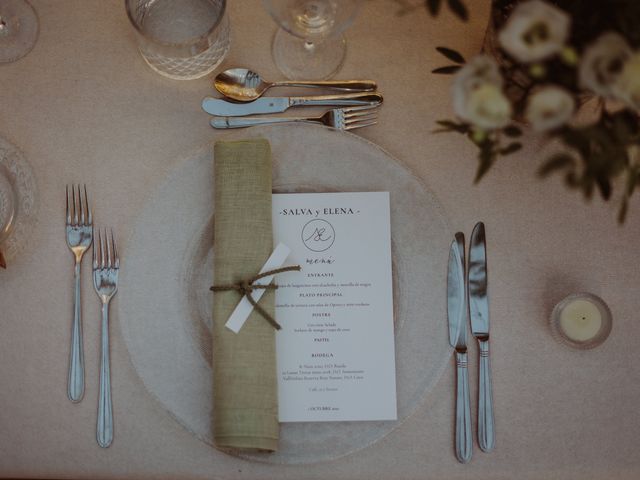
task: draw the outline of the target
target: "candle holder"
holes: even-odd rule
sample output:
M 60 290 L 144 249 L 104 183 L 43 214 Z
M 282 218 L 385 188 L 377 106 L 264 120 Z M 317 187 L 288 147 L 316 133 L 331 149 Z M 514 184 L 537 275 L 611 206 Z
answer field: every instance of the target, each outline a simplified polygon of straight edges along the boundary
M 576 293 L 568 296 L 558 303 L 553 309 L 550 320 L 551 331 L 555 339 L 564 344 L 577 349 L 592 349 L 602 344 L 610 334 L 612 326 L 612 316 L 609 308 L 603 300 L 595 295 L 588 293 Z

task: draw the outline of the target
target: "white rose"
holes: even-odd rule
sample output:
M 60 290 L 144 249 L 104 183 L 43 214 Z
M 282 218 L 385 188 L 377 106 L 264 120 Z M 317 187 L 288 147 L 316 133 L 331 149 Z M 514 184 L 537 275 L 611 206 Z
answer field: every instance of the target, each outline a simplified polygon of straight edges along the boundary
M 540 131 L 548 131 L 560 127 L 570 120 L 575 110 L 575 101 L 571 94 L 564 89 L 556 86 L 548 86 L 542 88 L 529 96 L 527 106 L 525 112 L 525 117 L 535 130 Z
M 614 95 L 628 106 L 640 112 L 640 53 L 635 53 L 625 63 L 621 73 L 617 77 L 612 87 L 612 91 Z
M 475 57 L 462 68 L 455 76 L 452 87 L 454 111 L 460 118 L 469 122 L 478 127 L 489 130 L 504 127 L 510 122 L 511 112 L 511 105 L 502 91 L 503 80 L 498 67 L 494 60 L 484 54 Z
M 476 126 L 487 130 L 506 127 L 510 122 L 512 110 L 511 104 L 500 88 L 493 84 L 486 83 L 473 91 L 470 96 L 467 109 L 467 119 Z
M 569 35 L 570 19 L 569 15 L 554 6 L 540 0 L 532 0 L 518 4 L 514 10 L 503 29 L 499 33 L 498 40 L 502 48 L 509 54 L 517 60 L 524 63 L 529 63 L 542 60 L 560 52 L 564 46 Z
M 617 33 L 609 32 L 603 34 L 592 44 L 585 49 L 579 67 L 579 81 L 581 86 L 590 90 L 597 94 L 607 98 L 614 96 L 613 87 L 621 73 L 626 62 L 632 55 L 632 51 L 624 38 Z

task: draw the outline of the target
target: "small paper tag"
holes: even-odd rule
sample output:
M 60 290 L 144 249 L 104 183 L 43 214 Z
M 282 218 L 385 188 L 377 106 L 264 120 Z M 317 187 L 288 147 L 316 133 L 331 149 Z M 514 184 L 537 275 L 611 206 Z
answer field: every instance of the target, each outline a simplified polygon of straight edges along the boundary
M 225 326 L 235 333 L 239 332 L 253 309 L 253 307 L 247 298 L 243 296 L 226 323 Z M 282 243 L 279 243 L 262 268 L 259 273 L 261 273 L 279 268 L 282 266 L 291 251 L 289 247 Z M 274 274 L 254 281 L 254 285 L 269 285 L 273 279 Z M 264 293 L 266 289 L 257 289 L 252 292 L 253 299 L 258 302 Z

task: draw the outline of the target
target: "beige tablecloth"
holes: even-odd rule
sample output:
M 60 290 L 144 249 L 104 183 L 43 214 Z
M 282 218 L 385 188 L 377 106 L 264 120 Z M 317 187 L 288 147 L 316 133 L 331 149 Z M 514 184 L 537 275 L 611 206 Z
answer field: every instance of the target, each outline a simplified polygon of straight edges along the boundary
M 577 194 L 567 192 L 558 178 L 540 183 L 536 178 L 538 145 L 532 138 L 524 152 L 501 161 L 479 186 L 471 186 L 476 164 L 474 149 L 457 135 L 430 135 L 435 120 L 450 116 L 449 78 L 430 75 L 430 70 L 447 62 L 433 51 L 436 45 L 453 46 L 469 56 L 481 46 L 489 1 L 470 1 L 473 22 L 464 25 L 445 12 L 435 22 L 420 7 L 407 16 L 396 16 L 400 1 L 369 0 L 349 33 L 348 59 L 339 77 L 375 77 L 386 97 L 379 125 L 361 131 L 362 135 L 385 148 L 425 180 L 441 201 L 454 228 L 469 232 L 476 220 L 485 220 L 489 242 L 494 379 L 497 443 L 495 453 L 483 454 L 476 446 L 471 464 L 458 465 L 453 454 L 453 362 L 410 420 L 373 445 L 338 460 L 305 466 L 265 465 L 226 455 L 197 440 L 172 419 L 144 388 L 129 360 L 116 315 L 112 324 L 112 379 L 116 437 L 110 449 L 102 451 L 95 442 L 99 320 L 86 264 L 84 271 L 84 322 L 87 387 L 84 402 L 73 406 L 65 396 L 72 295 L 72 258 L 64 242 L 64 186 L 70 182 L 88 183 L 99 223 L 118 227 L 121 258 L 126 269 L 127 240 L 146 198 L 172 168 L 194 148 L 217 138 L 199 107 L 200 99 L 212 91 L 208 79 L 182 83 L 162 78 L 147 68 L 136 52 L 134 36 L 121 1 L 77 0 L 32 0 L 40 19 L 40 37 L 32 53 L 14 64 L 0 65 L 0 132 L 22 148 L 34 167 L 40 191 L 40 213 L 32 244 L 0 278 L 0 476 L 134 478 L 424 479 L 429 478 L 468 479 L 639 479 L 640 461 L 636 440 L 640 419 L 639 349 L 635 348 L 640 335 L 637 258 L 640 251 L 640 202 L 635 198 L 626 227 L 615 224 L 615 207 L 596 201 L 587 206 Z M 567 293 L 588 290 L 606 299 L 615 317 L 612 335 L 602 347 L 588 352 L 572 351 L 553 340 L 546 325 L 551 307 Z M 275 27 L 258 0 L 229 0 L 233 46 L 224 66 L 250 65 L 272 80 L 279 77 L 270 57 L 270 41 Z

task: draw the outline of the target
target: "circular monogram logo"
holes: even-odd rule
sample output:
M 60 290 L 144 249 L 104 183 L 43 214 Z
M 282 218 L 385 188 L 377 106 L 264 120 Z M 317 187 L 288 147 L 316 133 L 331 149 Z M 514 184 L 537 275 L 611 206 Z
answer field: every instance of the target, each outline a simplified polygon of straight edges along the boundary
M 335 231 L 332 225 L 328 221 L 321 219 L 313 219 L 304 225 L 301 235 L 302 240 L 305 246 L 310 250 L 314 252 L 322 252 L 328 250 L 333 245 L 335 238 Z

